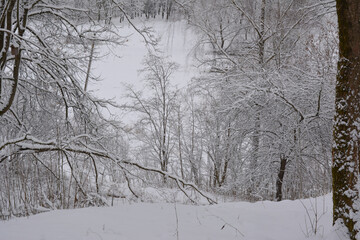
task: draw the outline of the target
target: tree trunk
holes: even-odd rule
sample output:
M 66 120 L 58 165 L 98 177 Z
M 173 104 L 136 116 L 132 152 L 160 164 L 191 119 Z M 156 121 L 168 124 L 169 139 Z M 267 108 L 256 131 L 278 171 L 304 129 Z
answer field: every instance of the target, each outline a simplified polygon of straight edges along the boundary
M 180 168 L 181 178 L 184 179 L 185 179 L 184 174 L 183 166 L 182 149 L 181 132 L 181 128 L 182 124 L 181 119 L 181 109 L 179 106 L 178 113 L 178 142 L 179 156 Z
M 95 43 L 95 41 L 96 40 L 92 40 L 91 48 L 90 53 L 88 65 L 86 76 L 84 90 L 86 93 L 87 89 L 90 76 L 91 68 L 91 67 L 93 59 Z M 95 35 L 94 34 L 94 39 L 95 39 Z
M 169 18 L 171 14 L 173 2 L 173 0 L 167 0 L 166 13 L 166 20 L 169 20 Z
M 359 191 L 357 187 L 359 170 L 359 145 L 360 121 L 360 78 L 359 80 L 360 71 L 360 1 L 356 0 L 337 0 L 336 5 L 338 18 L 339 32 L 339 50 L 340 58 L 338 64 L 338 71 L 336 87 L 336 97 L 335 104 L 336 110 L 334 126 L 333 165 L 332 169 L 333 179 L 333 223 L 342 224 L 348 231 L 350 240 L 360 239 L 359 228 L 355 225 L 359 225 L 358 218 L 359 210 L 355 203 L 359 200 Z
M 282 199 L 282 188 L 283 180 L 285 172 L 287 161 L 287 159 L 285 155 L 283 154 L 281 154 L 280 159 L 280 167 L 276 183 L 276 201 L 281 201 Z

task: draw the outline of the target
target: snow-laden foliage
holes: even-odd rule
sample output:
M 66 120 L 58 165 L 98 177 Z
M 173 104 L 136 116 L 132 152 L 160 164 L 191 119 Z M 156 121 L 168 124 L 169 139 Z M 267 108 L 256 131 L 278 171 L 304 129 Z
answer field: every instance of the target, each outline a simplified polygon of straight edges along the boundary
M 88 61 L 95 56 L 90 55 L 90 46 L 93 42 L 115 44 L 120 43 L 121 39 L 103 22 L 88 24 L 92 20 L 90 10 L 54 1 L 1 1 L 0 6 L 1 19 L 0 46 L 2 54 L 0 80 L 0 182 L 0 203 L 1 215 L 26 215 L 37 212 L 38 206 L 49 209 L 66 208 L 88 201 L 87 190 L 93 188 L 93 192 L 99 192 L 98 184 L 100 172 L 92 155 L 85 156 L 82 150 L 90 147 L 103 149 L 103 144 L 110 142 L 109 138 L 117 127 L 111 121 L 104 119 L 100 111 L 112 102 L 95 98 L 84 90 L 85 80 L 94 79 L 87 71 Z M 72 152 L 67 150 L 72 145 L 76 145 L 77 150 Z M 94 177 L 95 186 L 85 181 Z M 89 177 L 89 171 L 94 172 Z
M 318 16 L 319 13 L 326 12 L 334 6 L 332 2 L 312 1 L 271 1 L 214 1 L 213 4 L 200 3 L 188 8 L 190 23 L 203 34 L 202 44 L 206 52 L 205 57 L 200 58 L 203 67 L 208 70 L 206 74 L 194 81 L 194 85 L 203 96 L 198 108 L 203 110 L 203 119 L 198 127 L 204 130 L 205 146 L 201 146 L 204 152 L 205 162 L 208 166 L 209 184 L 213 187 L 220 187 L 221 192 L 225 191 L 251 200 L 266 199 L 299 198 L 318 195 L 329 192 L 331 188 L 331 135 L 337 54 L 336 24 L 333 20 L 333 15 Z

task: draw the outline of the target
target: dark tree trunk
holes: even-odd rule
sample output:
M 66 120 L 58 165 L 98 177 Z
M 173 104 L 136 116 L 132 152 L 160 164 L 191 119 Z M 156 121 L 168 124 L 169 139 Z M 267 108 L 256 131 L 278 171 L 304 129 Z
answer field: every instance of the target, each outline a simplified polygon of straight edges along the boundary
M 166 13 L 166 20 L 168 20 L 171 14 L 172 10 L 173 0 L 167 0 Z
M 4 115 L 10 108 L 14 100 L 16 95 L 19 77 L 20 73 L 21 57 L 22 50 L 21 52 L 20 46 L 14 47 L 16 46 L 11 45 L 11 37 L 13 12 L 16 8 L 15 9 L 16 0 L 12 0 L 9 3 L 8 8 L 6 13 L 0 12 L 4 16 L 0 21 L 0 25 L 4 25 L 2 21 L 6 21 L 6 27 L 8 31 L 5 35 L 0 35 L 1 39 L 0 40 L 1 44 L 0 44 L 2 55 L 0 61 L 0 69 L 1 73 L 3 73 L 7 63 L 7 58 L 8 58 L 7 54 L 9 47 L 14 48 L 18 48 L 12 53 L 14 54 L 13 75 L 13 82 L 9 98 L 6 102 L 0 104 L 4 104 L 0 109 L 0 116 Z M 17 21 L 18 35 L 21 38 L 24 34 L 26 28 L 29 9 L 26 8 L 21 17 L 19 11 L 17 11 L 17 19 L 21 19 L 19 18 L 22 17 L 21 21 Z M 0 78 L 2 78 L 2 74 L 1 74 Z
M 359 190 L 357 187 L 359 171 L 359 144 L 360 122 L 360 77 L 360 59 L 360 0 L 337 0 L 336 5 L 338 18 L 339 32 L 339 50 L 340 58 L 338 64 L 338 72 L 336 86 L 336 98 L 335 102 L 336 110 L 334 125 L 333 166 L 332 170 L 333 178 L 333 223 L 342 222 L 349 234 L 349 239 L 354 240 L 360 238 L 359 229 L 355 226 L 359 224 L 357 216 L 360 212 L 356 203 L 359 199 Z
M 282 199 L 282 186 L 285 173 L 286 168 L 287 160 L 286 156 L 283 154 L 281 154 L 280 159 L 280 167 L 276 183 L 276 199 L 277 201 L 281 201 Z

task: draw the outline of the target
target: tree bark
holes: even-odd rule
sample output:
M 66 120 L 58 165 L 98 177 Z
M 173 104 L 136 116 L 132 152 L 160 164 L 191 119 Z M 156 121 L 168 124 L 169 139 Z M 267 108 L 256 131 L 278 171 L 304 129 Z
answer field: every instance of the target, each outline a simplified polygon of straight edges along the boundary
M 283 178 L 284 178 L 287 161 L 287 159 L 285 155 L 283 154 L 281 154 L 280 159 L 280 167 L 276 183 L 276 201 L 281 201 L 282 199 L 282 190 Z
M 336 98 L 335 103 L 336 111 L 334 120 L 334 126 L 333 165 L 332 169 L 333 179 L 333 223 L 344 225 L 348 231 L 349 239 L 354 240 L 360 238 L 359 230 L 356 226 L 359 220 L 356 216 L 360 213 L 356 203 L 359 199 L 359 190 L 357 186 L 359 171 L 359 144 L 360 122 L 360 81 L 359 77 L 360 73 L 360 1 L 356 0 L 337 0 L 336 5 L 338 18 L 339 34 L 339 53 L 338 72 L 336 86 Z
M 16 0 L 9 1 L 9 7 L 6 14 L 2 14 L 5 20 L 6 15 L 6 27 L 9 32 L 1 37 L 6 35 L 5 39 L 0 39 L 1 45 L 0 43 L 2 55 L 0 61 L 1 69 L 0 78 L 2 82 L 2 79 L 7 60 L 7 52 L 10 46 L 11 36 L 10 32 L 12 27 L 12 15 L 15 8 Z M 9 99 L 1 107 L 0 112 L 0 116 L 4 115 L 10 108 L 14 100 L 16 95 L 19 77 L 20 72 L 21 58 L 21 49 L 19 45 L 19 50 L 15 54 L 15 58 L 13 68 L 13 83 L 10 94 Z M 24 34 L 26 28 L 27 22 L 28 13 L 29 9 L 25 8 L 22 16 L 22 21 L 20 24 L 20 18 L 19 13 L 20 15 L 19 2 L 17 2 L 17 20 L 18 36 L 21 38 Z M 0 22 L 4 21 L 2 19 L 1 18 Z M 2 44 L 5 42 L 5 45 Z
M 88 65 L 86 76 L 84 90 L 86 93 L 87 89 L 90 76 L 91 68 L 93 59 L 95 44 L 95 40 L 92 40 L 91 48 L 90 53 Z M 95 39 L 95 36 L 94 37 Z

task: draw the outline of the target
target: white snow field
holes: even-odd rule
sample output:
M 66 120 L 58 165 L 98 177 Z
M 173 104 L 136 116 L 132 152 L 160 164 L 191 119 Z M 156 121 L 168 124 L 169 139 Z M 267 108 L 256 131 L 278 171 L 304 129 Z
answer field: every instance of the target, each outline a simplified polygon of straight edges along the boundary
M 332 210 L 331 195 L 315 199 L 275 202 L 266 201 L 253 203 L 242 202 L 222 203 L 216 205 L 198 206 L 169 203 L 122 203 L 115 207 L 99 207 L 70 210 L 59 210 L 23 218 L 14 219 L 9 221 L 0 222 L 0 240 L 7 240 L 172 240 L 231 240 L 235 239 L 258 240 L 303 240 L 308 239 L 317 240 L 321 239 L 334 240 L 344 239 L 333 231 L 331 227 L 331 218 Z

